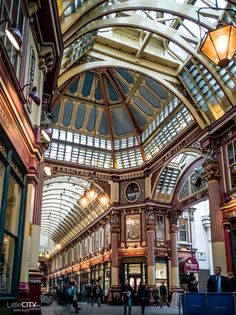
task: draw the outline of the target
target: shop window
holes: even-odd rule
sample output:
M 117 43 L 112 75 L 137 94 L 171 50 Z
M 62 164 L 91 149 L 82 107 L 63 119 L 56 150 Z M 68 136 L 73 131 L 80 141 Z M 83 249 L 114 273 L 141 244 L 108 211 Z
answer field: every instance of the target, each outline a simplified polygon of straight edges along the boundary
M 22 218 L 24 214 L 24 207 L 23 202 L 25 194 L 25 177 L 18 159 L 9 144 L 8 148 L 2 141 L 0 144 L 0 300 L 2 296 L 7 297 L 15 297 L 17 293 L 19 278 L 13 275 L 20 275 L 20 263 L 22 248 L 23 229 Z M 1 134 L 0 137 L 6 140 L 6 136 Z
M 179 240 L 180 244 L 182 242 L 186 243 L 189 242 L 188 229 L 188 219 L 186 218 L 180 218 L 179 221 Z
M 126 218 L 126 240 L 129 241 L 136 241 L 140 240 L 141 237 L 140 232 L 140 215 L 127 215 Z
M 2 198 L 2 192 L 3 186 L 4 174 L 5 168 L 2 162 L 0 160 L 0 201 Z
M 164 281 L 167 282 L 167 263 L 165 262 L 156 262 L 155 265 L 155 274 L 156 284 L 160 284 Z
M 236 186 L 236 141 L 235 141 L 231 143 L 227 146 L 228 159 L 228 163 L 230 176 L 231 182 L 231 188 L 235 188 Z
M 165 240 L 165 231 L 164 220 L 164 216 L 162 215 L 157 215 L 156 218 L 156 239 L 159 240 Z

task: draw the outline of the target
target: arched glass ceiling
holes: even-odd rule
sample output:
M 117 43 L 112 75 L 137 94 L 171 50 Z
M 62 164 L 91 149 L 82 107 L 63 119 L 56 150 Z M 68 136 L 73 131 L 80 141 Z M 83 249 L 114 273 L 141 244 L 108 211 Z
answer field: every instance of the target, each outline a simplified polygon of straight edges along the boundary
M 185 153 L 181 153 L 174 157 L 165 167 L 162 171 L 158 179 L 154 196 L 154 199 L 159 201 L 162 202 L 170 202 L 173 195 L 174 191 L 175 188 L 179 178 L 185 169 L 195 160 L 200 156 L 199 154 L 192 152 L 189 152 Z
M 208 9 L 201 11 L 199 21 L 197 11 L 201 7 L 215 6 L 212 1 L 189 0 L 183 1 L 166 0 L 98 1 L 69 1 L 57 0 L 65 49 L 58 84 L 60 96 L 55 98 L 54 109 L 55 120 L 53 141 L 47 154 L 48 158 L 63 160 L 67 158 L 69 162 L 99 167 L 120 169 L 140 166 L 160 151 L 194 120 L 202 129 L 218 119 L 236 104 L 236 70 L 235 59 L 230 63 L 227 69 L 218 69 L 202 56 L 197 53 L 199 42 L 199 23 L 203 34 L 205 30 L 214 28 L 221 16 L 229 21 L 234 19 L 231 13 Z M 223 8 L 227 5 L 235 8 L 234 4 L 221 0 L 217 4 Z
M 71 239 L 80 233 L 84 229 L 85 229 L 100 215 L 105 211 L 105 208 L 101 207 L 97 201 L 93 202 L 85 209 L 80 206 L 79 201 L 80 197 L 83 195 L 86 188 L 90 187 L 90 182 L 84 179 L 71 176 L 58 176 L 45 180 L 43 188 L 42 213 L 41 222 L 40 249 L 46 251 L 54 251 L 57 243 L 64 245 Z M 100 191 L 97 186 L 98 193 Z

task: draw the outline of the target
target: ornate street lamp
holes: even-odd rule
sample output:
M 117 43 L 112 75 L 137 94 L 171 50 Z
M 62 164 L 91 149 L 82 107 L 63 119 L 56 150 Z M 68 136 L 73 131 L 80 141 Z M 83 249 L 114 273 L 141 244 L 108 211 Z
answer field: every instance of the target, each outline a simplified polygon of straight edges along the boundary
M 205 35 L 199 47 L 198 52 L 202 53 L 206 56 L 216 65 L 220 67 L 226 67 L 232 59 L 236 51 L 236 28 L 233 23 L 225 24 L 220 23 L 216 29 L 211 31 L 208 31 Z M 198 9 L 197 14 L 198 12 L 198 19 L 200 31 L 200 39 L 201 37 L 200 17 L 199 15 L 200 11 L 204 9 L 209 9 L 226 11 L 236 13 L 236 11 L 231 9 L 223 8 L 218 8 L 218 3 L 216 0 L 216 7 L 206 7 Z

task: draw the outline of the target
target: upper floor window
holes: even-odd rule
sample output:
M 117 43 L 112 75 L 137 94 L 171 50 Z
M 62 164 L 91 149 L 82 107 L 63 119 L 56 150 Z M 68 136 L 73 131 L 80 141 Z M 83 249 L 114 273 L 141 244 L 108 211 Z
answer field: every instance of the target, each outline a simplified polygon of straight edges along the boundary
M 140 215 L 127 215 L 126 218 L 126 240 L 129 241 L 133 241 L 140 240 L 141 238 L 141 230 Z
M 164 216 L 162 215 L 157 215 L 156 218 L 156 239 L 159 240 L 165 240 L 165 233 L 164 220 Z
M 179 221 L 179 242 L 182 243 L 180 242 L 185 242 L 185 243 L 189 242 L 189 238 L 188 233 L 189 233 L 188 220 L 187 218 L 180 218 Z
M 5 0 L 3 1 L 2 2 L 2 8 L 1 21 L 5 19 L 7 19 L 14 23 L 16 23 L 17 27 L 21 33 L 22 37 L 23 36 L 24 28 L 24 15 L 20 0 Z M 1 28 L 0 37 L 6 49 L 8 56 L 15 71 L 17 77 L 19 77 L 20 68 L 20 64 L 21 58 L 19 53 L 9 40 L 4 31 L 6 27 L 11 26 L 7 24 L 9 23 L 2 23 Z
M 228 159 L 228 163 L 230 176 L 231 182 L 231 188 L 235 188 L 236 186 L 236 141 L 235 141 L 231 143 L 227 146 Z
M 107 223 L 105 229 L 105 246 L 108 246 L 110 242 L 110 225 L 111 224 Z

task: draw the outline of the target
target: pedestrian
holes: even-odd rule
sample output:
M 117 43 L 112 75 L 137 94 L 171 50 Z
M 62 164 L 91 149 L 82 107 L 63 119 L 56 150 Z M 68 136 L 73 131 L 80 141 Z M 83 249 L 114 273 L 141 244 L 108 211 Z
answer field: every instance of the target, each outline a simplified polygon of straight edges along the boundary
M 128 315 L 131 315 L 132 305 L 132 301 L 134 293 L 133 289 L 127 280 L 124 286 L 123 286 L 121 290 L 122 292 L 122 299 L 124 306 L 124 315 L 127 315 L 127 307 L 128 309 Z
M 157 306 L 158 306 L 159 300 L 159 290 L 156 284 L 155 287 L 153 289 L 152 296 L 153 294 L 154 301 L 154 305 Z
M 85 290 L 86 288 L 86 295 L 87 301 L 87 305 L 92 305 L 92 287 L 90 283 L 86 286 Z
M 75 283 L 73 280 L 70 285 L 69 291 L 69 295 L 71 303 L 73 306 L 75 310 L 75 313 L 78 313 L 79 309 L 78 302 L 78 291 L 75 285 Z
M 165 285 L 165 281 L 164 283 L 163 281 L 159 289 L 160 295 L 160 306 L 162 309 L 165 304 L 167 306 L 170 307 L 170 305 L 167 298 L 168 295 L 167 288 Z
M 221 267 L 217 266 L 215 268 L 215 274 L 209 276 L 207 284 L 207 292 L 228 292 L 229 290 L 229 285 L 227 277 L 221 275 Z
M 188 284 L 188 292 L 198 292 L 198 288 L 196 284 L 196 280 L 195 277 L 191 277 L 190 280 L 190 282 Z
M 235 275 L 231 272 L 228 273 L 228 279 L 227 277 L 228 282 L 228 286 L 229 292 L 236 292 L 236 280 Z
M 101 305 L 101 300 L 103 293 L 103 289 L 102 289 L 100 284 L 98 282 L 96 285 L 96 295 L 98 306 L 99 308 Z
M 142 315 L 144 315 L 145 311 L 145 306 L 147 305 L 148 297 L 148 293 L 145 283 L 144 284 L 141 280 L 139 285 L 138 292 L 138 297 L 139 303 L 140 301 Z

